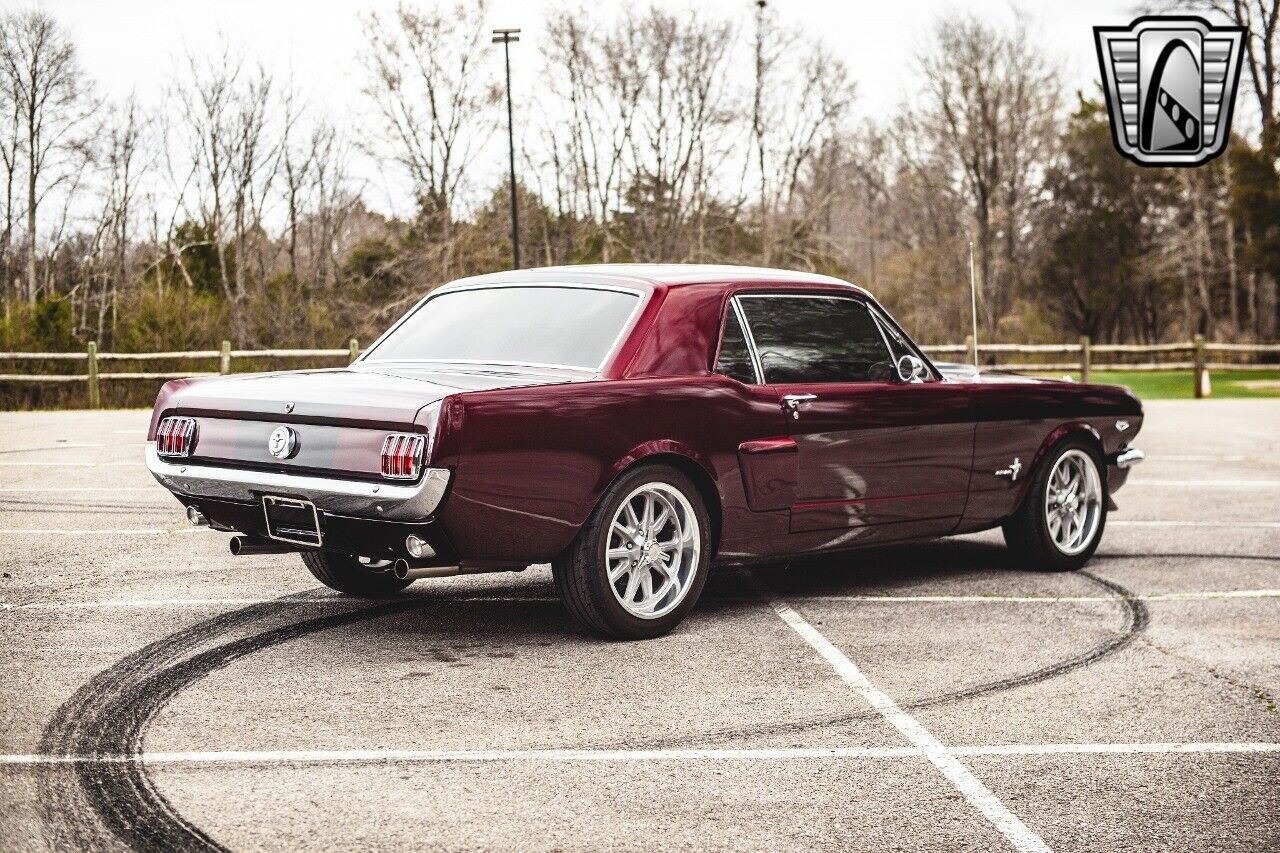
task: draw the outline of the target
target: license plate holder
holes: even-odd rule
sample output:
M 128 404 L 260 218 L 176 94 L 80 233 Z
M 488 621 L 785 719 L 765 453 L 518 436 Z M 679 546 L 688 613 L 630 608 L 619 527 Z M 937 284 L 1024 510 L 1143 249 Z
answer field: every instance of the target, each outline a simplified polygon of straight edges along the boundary
M 263 495 L 261 498 L 268 537 L 275 540 L 310 547 L 321 547 L 323 540 L 317 512 L 314 502 L 281 496 Z

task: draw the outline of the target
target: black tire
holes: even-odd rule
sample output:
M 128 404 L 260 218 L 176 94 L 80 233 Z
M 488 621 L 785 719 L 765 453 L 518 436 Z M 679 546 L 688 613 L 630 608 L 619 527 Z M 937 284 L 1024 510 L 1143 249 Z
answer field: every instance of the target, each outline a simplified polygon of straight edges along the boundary
M 1002 526 L 1005 541 L 1018 563 L 1030 569 L 1049 571 L 1073 571 L 1085 566 L 1096 550 L 1104 532 L 1107 518 L 1107 502 L 1106 465 L 1095 443 L 1079 437 L 1067 437 L 1055 444 L 1045 456 L 1034 472 L 1025 497 L 1018 510 Z M 1065 553 L 1055 541 L 1049 525 L 1046 497 L 1050 477 L 1057 463 L 1073 451 L 1087 456 L 1093 463 L 1102 488 L 1097 503 L 1097 522 L 1091 538 L 1079 552 Z
M 642 465 L 624 474 L 606 492 L 568 549 L 551 563 L 555 588 L 569 615 L 588 632 L 605 638 L 631 640 L 654 638 L 667 633 L 682 621 L 696 604 L 705 584 L 710 564 L 710 523 L 706 508 L 695 485 L 679 471 L 663 465 Z M 608 582 L 605 556 L 612 522 L 627 496 L 640 487 L 651 483 L 663 483 L 679 491 L 693 509 L 699 538 L 698 557 L 680 602 L 669 612 L 653 618 L 642 618 L 625 609 Z
M 337 591 L 350 595 L 365 598 L 384 598 L 400 592 L 414 581 L 397 579 L 391 571 L 380 572 L 360 563 L 355 556 L 323 551 L 302 551 L 301 555 L 304 563 L 315 578 L 325 585 Z

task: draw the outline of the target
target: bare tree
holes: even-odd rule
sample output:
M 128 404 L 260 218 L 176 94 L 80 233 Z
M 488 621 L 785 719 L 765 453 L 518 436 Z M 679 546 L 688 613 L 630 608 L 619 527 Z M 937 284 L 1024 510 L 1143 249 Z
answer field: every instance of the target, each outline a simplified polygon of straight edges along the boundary
M 925 84 L 925 104 L 909 114 L 908 132 L 916 134 L 958 172 L 965 195 L 970 199 L 978 254 L 979 284 L 985 327 L 993 329 L 997 317 L 1008 309 L 1019 287 L 1020 253 L 1031 206 L 1037 202 L 1036 183 L 1050 157 L 1055 139 L 1060 87 L 1055 71 L 1044 62 L 1020 22 L 1008 31 L 1001 31 L 971 16 L 940 19 L 935 29 L 935 47 L 917 61 Z
M 641 62 L 639 20 L 633 15 L 625 16 L 612 33 L 603 33 L 590 26 L 590 17 L 582 10 L 562 10 L 552 16 L 548 23 L 547 76 L 553 93 L 560 101 L 568 117 L 546 132 L 558 174 L 557 185 L 568 200 L 568 210 L 594 218 L 602 237 L 602 260 L 612 261 L 617 241 L 612 214 L 620 207 L 627 178 L 625 164 L 646 72 Z
M 203 61 L 191 54 L 187 58 L 187 73 L 175 87 L 173 95 L 180 107 L 179 150 L 172 155 L 170 171 L 177 193 L 201 226 L 202 238 L 170 250 L 182 270 L 182 252 L 200 244 L 211 244 L 217 252 L 219 284 L 228 301 L 241 302 L 247 295 L 250 243 L 256 240 L 278 164 L 279 143 L 270 133 L 269 115 L 273 104 L 273 80 L 262 67 L 246 69 L 244 60 L 227 46 L 217 56 Z M 258 256 L 259 275 L 264 262 Z
M 774 14 L 761 3 L 757 11 L 755 36 L 752 48 L 754 71 L 751 112 L 750 145 L 743 169 L 742 192 L 753 186 L 761 240 L 761 260 L 767 264 L 787 259 L 800 260 L 787 243 L 790 236 L 805 230 L 808 224 L 795 202 L 806 172 L 831 140 L 845 131 L 844 120 L 855 93 L 846 66 L 817 39 L 779 24 Z
M 42 10 L 7 14 L 0 18 L 0 68 L 4 72 L 6 88 L 15 105 L 25 171 L 26 257 L 26 297 L 33 303 L 38 293 L 37 267 L 39 207 L 44 197 L 76 171 L 75 159 L 83 160 L 84 140 L 78 135 L 94 107 L 86 92 L 86 84 L 79 66 L 74 44 L 52 16 Z
M 478 62 L 488 0 L 446 7 L 439 5 L 423 11 L 401 4 L 388 21 L 374 13 L 365 18 L 365 33 L 368 43 L 361 56 L 370 76 L 365 92 L 372 98 L 384 125 L 384 141 L 393 160 L 405 170 L 412 181 L 424 219 L 447 235 L 450 230 L 454 209 L 468 166 L 492 131 L 494 125 L 485 108 L 496 103 L 501 93 L 490 76 Z

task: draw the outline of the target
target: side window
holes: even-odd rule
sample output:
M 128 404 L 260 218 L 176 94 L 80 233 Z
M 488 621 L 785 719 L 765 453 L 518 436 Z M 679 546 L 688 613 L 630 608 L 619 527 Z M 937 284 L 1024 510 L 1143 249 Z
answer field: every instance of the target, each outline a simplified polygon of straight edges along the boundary
M 876 308 L 871 310 L 887 341 L 895 363 L 904 356 L 912 356 L 919 357 L 919 354 L 897 329 L 892 322 L 888 320 L 884 312 Z M 931 378 L 932 374 L 926 367 L 924 375 L 926 379 Z
M 741 304 L 759 355 L 766 383 L 803 383 L 889 381 L 895 377 L 892 357 L 878 326 L 865 304 L 858 300 L 843 297 L 791 296 L 742 296 Z
M 727 315 L 719 353 L 714 372 L 750 385 L 757 381 L 749 348 L 736 312 L 730 303 L 727 311 Z

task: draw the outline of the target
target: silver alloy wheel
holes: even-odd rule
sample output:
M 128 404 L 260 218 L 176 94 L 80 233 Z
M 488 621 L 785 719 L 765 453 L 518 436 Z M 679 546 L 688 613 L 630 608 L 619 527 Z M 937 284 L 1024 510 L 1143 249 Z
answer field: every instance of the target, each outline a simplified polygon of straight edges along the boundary
M 1044 510 L 1049 533 L 1057 550 L 1066 555 L 1073 556 L 1082 552 L 1092 543 L 1100 524 L 1103 512 L 1103 491 L 1096 463 L 1086 451 L 1073 448 L 1064 453 L 1056 462 L 1046 485 Z
M 610 524 L 606 546 L 606 567 L 608 583 L 616 599 L 630 614 L 643 619 L 656 619 L 672 611 L 686 596 L 698 569 L 701 537 L 697 516 L 690 502 L 680 490 L 666 482 L 651 482 L 634 489 L 620 505 Z

